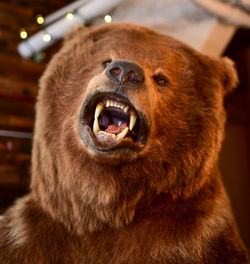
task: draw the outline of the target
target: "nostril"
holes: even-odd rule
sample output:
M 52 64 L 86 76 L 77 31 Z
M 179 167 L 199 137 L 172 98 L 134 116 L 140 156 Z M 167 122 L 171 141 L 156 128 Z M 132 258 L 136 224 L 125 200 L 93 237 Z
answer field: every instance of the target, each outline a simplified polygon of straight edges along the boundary
M 138 82 L 139 81 L 137 76 L 135 72 L 131 71 L 128 73 L 128 81 L 131 82 Z
M 114 76 L 117 76 L 121 74 L 121 69 L 119 68 L 112 68 L 114 69 L 110 69 L 110 73 Z

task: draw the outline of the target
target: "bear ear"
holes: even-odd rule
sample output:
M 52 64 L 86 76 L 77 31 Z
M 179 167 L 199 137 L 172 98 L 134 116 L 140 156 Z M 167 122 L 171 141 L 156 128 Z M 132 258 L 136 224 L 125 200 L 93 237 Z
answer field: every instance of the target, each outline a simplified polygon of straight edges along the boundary
M 239 82 L 237 72 L 234 65 L 234 62 L 230 59 L 226 57 L 224 57 L 219 59 L 219 63 L 217 67 L 217 71 L 219 75 L 220 76 L 218 76 L 221 82 L 224 89 L 224 94 L 226 94 L 229 92 L 238 85 Z

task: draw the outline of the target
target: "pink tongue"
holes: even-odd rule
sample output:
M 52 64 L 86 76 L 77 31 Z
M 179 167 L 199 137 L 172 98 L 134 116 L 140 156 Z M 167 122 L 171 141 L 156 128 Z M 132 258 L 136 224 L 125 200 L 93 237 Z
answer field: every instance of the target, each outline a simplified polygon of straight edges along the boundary
M 105 132 L 111 133 L 116 135 L 123 131 L 127 126 L 127 123 L 123 123 L 122 125 L 118 126 L 114 124 L 109 125 L 107 129 L 106 128 Z

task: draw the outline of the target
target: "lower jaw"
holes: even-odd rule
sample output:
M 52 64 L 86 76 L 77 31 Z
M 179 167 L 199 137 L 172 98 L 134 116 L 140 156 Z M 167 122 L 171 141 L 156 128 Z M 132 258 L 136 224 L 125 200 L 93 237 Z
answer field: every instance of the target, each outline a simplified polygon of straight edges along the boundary
M 93 134 L 91 128 L 87 125 L 80 125 L 79 131 L 81 140 L 87 151 L 90 155 L 96 157 L 96 158 L 100 157 L 100 161 L 104 161 L 111 160 L 112 163 L 120 163 L 126 161 L 130 161 L 136 158 L 138 154 L 143 148 L 144 144 L 139 141 L 135 142 L 129 137 L 125 138 L 119 142 L 98 141 Z

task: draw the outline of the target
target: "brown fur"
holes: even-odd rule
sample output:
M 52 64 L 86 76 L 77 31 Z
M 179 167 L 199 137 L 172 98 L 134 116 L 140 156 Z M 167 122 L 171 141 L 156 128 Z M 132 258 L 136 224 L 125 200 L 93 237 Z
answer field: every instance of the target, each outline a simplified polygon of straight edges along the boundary
M 6 212 L 4 219 L 0 221 L 0 264 L 63 263 L 77 264 L 95 263 L 248 263 L 247 256 L 232 215 L 229 202 L 223 187 L 216 163 L 223 136 L 225 117 L 223 106 L 223 96 L 237 84 L 237 76 L 231 61 L 227 58 L 217 59 L 208 57 L 198 53 L 182 43 L 143 27 L 127 24 L 117 24 L 103 27 L 86 32 L 84 28 L 78 28 L 69 33 L 60 52 L 54 56 L 40 82 L 40 90 L 37 103 L 37 114 L 32 159 L 32 181 L 30 194 L 20 200 Z M 103 153 L 94 148 L 90 140 L 80 140 L 79 122 L 82 107 L 90 94 L 97 90 L 101 91 L 112 87 L 105 76 L 101 64 L 106 58 L 127 60 L 138 64 L 143 68 L 145 75 L 145 85 L 137 89 L 127 89 L 123 91 L 139 112 L 143 113 L 149 126 L 148 136 L 145 145 L 138 145 L 138 149 L 123 148 Z M 163 73 L 168 79 L 168 87 L 159 87 L 152 77 L 158 72 Z

